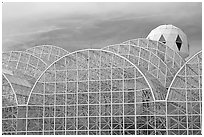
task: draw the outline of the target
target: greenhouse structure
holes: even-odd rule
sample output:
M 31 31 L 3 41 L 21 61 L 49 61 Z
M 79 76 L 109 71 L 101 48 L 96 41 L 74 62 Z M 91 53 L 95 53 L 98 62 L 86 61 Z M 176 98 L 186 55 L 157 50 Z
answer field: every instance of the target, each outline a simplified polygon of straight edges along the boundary
M 202 51 L 197 52 L 194 56 L 189 57 L 189 46 L 186 35 L 178 28 L 172 25 L 161 25 L 149 34 L 147 38 L 141 38 L 129 40 L 118 44 L 105 46 L 101 49 L 85 49 L 71 52 L 53 45 L 41 45 L 33 47 L 24 51 L 8 51 L 2 53 L 2 135 L 202 135 Z

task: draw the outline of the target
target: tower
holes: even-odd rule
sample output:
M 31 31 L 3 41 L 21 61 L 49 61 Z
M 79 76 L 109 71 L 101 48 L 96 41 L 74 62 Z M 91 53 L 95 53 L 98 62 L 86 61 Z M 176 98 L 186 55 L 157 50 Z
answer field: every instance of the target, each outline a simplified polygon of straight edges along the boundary
M 184 59 L 188 57 L 189 55 L 189 45 L 186 34 L 179 28 L 172 25 L 161 25 L 151 31 L 147 37 L 147 39 L 149 39 L 159 41 L 165 44 L 180 54 Z

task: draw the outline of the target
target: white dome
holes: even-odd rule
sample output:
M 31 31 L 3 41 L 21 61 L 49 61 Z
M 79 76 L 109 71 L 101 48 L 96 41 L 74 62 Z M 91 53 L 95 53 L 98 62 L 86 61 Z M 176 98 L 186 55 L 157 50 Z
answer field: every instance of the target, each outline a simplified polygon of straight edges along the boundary
M 147 39 L 155 40 L 156 41 L 160 41 L 162 42 L 177 52 L 184 58 L 188 57 L 189 55 L 189 45 L 186 34 L 180 29 L 172 25 L 161 25 L 151 31 L 147 37 Z

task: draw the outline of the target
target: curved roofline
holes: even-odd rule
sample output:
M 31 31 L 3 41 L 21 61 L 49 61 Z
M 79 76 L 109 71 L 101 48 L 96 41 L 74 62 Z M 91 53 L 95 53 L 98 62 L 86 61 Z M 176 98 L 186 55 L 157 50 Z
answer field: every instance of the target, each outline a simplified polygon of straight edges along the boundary
M 136 66 L 141 70 L 146 77 L 148 81 L 152 88 L 153 91 L 153 87 L 154 87 L 156 86 L 152 83 L 151 79 L 152 80 L 148 75 L 152 75 L 150 76 L 156 79 L 154 80 L 158 80 L 156 81 L 159 82 L 160 86 L 161 86 L 166 89 L 166 85 L 163 85 L 163 84 L 158 78 L 153 75 L 148 71 L 147 72 L 143 72 L 141 67 L 139 65 L 135 64 L 134 65 Z M 127 46 L 131 45 L 132 46 L 141 48 L 145 50 L 146 50 L 150 51 L 149 50 L 139 46 L 131 44 L 114 44 L 116 45 L 111 45 L 104 47 L 104 51 L 106 47 L 107 48 L 114 46 L 126 45 Z M 149 61 L 148 62 L 145 58 L 144 61 L 145 59 L 148 63 L 149 62 L 158 69 L 160 70 L 159 67 L 155 66 L 154 64 Z M 151 51 L 150 52 L 152 53 L 157 57 L 159 58 L 158 59 L 162 61 L 159 57 Z M 167 69 L 170 71 L 165 63 L 163 64 L 165 64 Z M 130 55 L 129 53 L 129 56 L 133 56 L 135 55 Z M 165 78 L 167 78 L 167 75 L 165 75 Z M 155 100 L 159 100 L 155 98 L 155 97 L 154 95 Z M 129 59 L 128 60 L 131 62 Z M 117 52 L 116 54 L 118 54 Z M 173 75 L 172 76 L 173 78 Z M 154 91 L 153 92 L 154 94 Z
M 106 50 L 105 48 L 113 47 L 114 46 L 127 45 L 132 45 L 133 46 L 142 48 L 142 47 L 131 44 L 116 44 L 112 45 L 109 45 L 101 49 Z M 149 62 L 153 65 L 158 68 L 158 67 L 154 65 L 154 64 L 149 61 L 145 59 L 144 60 L 148 62 Z M 158 78 L 156 77 L 152 75 L 153 77 Z M 131 56 L 134 56 L 132 55 L 128 54 Z M 147 50 L 144 48 L 143 48 L 143 49 Z M 118 54 L 118 53 L 114 53 L 117 54 Z M 109 49 L 108 51 L 110 51 Z M 111 50 L 111 52 L 112 52 L 112 51 Z M 153 52 L 153 54 L 154 54 L 154 53 Z M 121 54 L 119 54 L 119 55 L 120 55 Z M 138 55 L 138 57 L 139 57 L 139 56 Z M 143 59 L 143 58 L 142 57 L 142 59 Z M 135 65 L 135 64 L 134 63 L 134 65 Z M 165 65 L 166 65 L 166 64 L 165 63 Z
M 163 28 L 168 29 L 176 29 L 180 31 L 186 36 L 187 36 L 182 29 L 172 24 L 162 24 L 158 26 L 151 30 L 149 34 L 148 33 L 148 37 L 149 35 L 152 31 L 154 31 L 159 28 L 159 29 Z M 188 41 L 188 40 L 187 39 L 187 41 Z
M 14 89 L 11 83 L 4 73 L 2 73 L 2 75 L 8 82 L 11 87 L 12 90 L 15 97 L 15 101 L 18 107 L 18 103 L 16 94 Z
M 153 29 L 153 30 L 157 28 L 163 27 L 167 27 L 168 26 L 174 29 L 174 28 L 179 29 L 181 29 L 171 24 L 162 24 L 160 25 Z
M 154 41 L 164 45 L 167 46 L 167 45 L 159 41 L 153 40 L 146 38 L 138 38 L 134 39 L 131 39 L 124 42 L 127 42 L 133 40 L 146 39 L 150 41 Z M 180 54 L 179 54 L 170 47 L 168 45 L 168 49 L 169 48 L 179 55 L 183 61 L 185 61 Z M 124 43 L 123 41 L 122 43 Z
M 167 101 L 171 87 L 175 79 L 178 75 L 179 73 L 188 62 L 192 60 L 190 59 L 192 59 L 200 53 L 202 53 L 202 50 L 199 51 L 189 58 L 181 67 L 177 72 L 173 78 L 171 83 L 170 84 L 170 85 L 167 92 L 166 99 L 165 100 Z
M 37 47 L 50 46 L 58 48 L 63 50 L 69 53 L 70 52 L 58 46 L 46 44 L 43 45 L 40 45 L 34 46 L 25 50 L 26 51 L 34 48 Z
M 6 52 L 2 52 L 2 54 L 6 53 L 4 54 L 8 53 L 12 52 L 10 53 L 14 52 L 25 53 L 35 57 L 42 61 L 45 65 L 46 64 L 47 67 L 49 65 L 40 58 L 28 52 L 22 51 L 8 51 Z
M 34 85 L 31 90 L 30 95 L 29 93 L 27 104 L 26 104 L 27 106 L 30 100 L 30 98 L 34 88 L 36 85 L 38 81 L 49 68 L 55 63 L 65 57 L 78 52 L 87 51 L 93 50 L 98 51 L 103 51 L 109 53 L 111 53 L 120 57 L 124 59 L 130 63 L 132 65 L 141 73 L 149 87 L 152 94 L 152 96 L 155 102 L 155 99 L 152 88 L 150 85 L 150 84 L 145 75 L 141 72 L 139 68 L 127 59 L 124 57 L 120 55 L 110 51 L 99 49 L 81 49 L 83 50 L 78 50 L 67 54 L 61 57 L 48 66 L 42 73 L 39 77 L 34 84 Z
M 157 55 L 153 52 L 152 51 L 140 46 L 131 44 L 125 44 L 121 43 L 123 44 L 116 44 L 107 46 L 103 48 L 102 49 L 113 46 L 118 45 L 129 45 L 142 48 L 142 49 L 147 50 L 153 54 L 153 55 L 157 56 L 165 65 L 167 69 L 168 69 L 172 76 L 173 78 L 173 75 L 170 70 L 169 68 L 163 60 L 159 58 L 158 55 Z M 153 65 L 156 66 L 154 64 L 149 61 L 145 59 L 144 60 L 149 62 Z M 155 66 L 158 68 L 160 67 Z

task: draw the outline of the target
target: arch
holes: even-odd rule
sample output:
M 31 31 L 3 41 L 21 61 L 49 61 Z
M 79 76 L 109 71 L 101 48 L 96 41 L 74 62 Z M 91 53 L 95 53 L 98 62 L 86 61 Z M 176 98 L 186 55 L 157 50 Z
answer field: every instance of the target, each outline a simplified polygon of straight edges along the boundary
M 69 53 L 68 51 L 60 47 L 53 45 L 39 45 L 34 47 L 33 47 L 26 50 L 25 52 L 27 52 L 33 55 L 35 55 L 40 58 L 48 64 L 50 65 L 50 64 L 58 59 L 63 56 Z
M 141 48 L 139 49 L 135 49 L 137 50 L 137 54 L 135 54 L 131 53 L 130 48 L 134 45 L 124 44 L 117 44 L 113 45 L 110 45 L 103 48 L 101 49 L 111 51 L 127 58 L 129 58 L 130 61 L 132 56 L 134 58 L 135 55 L 135 60 L 130 62 L 135 62 L 133 63 L 138 66 L 140 65 L 141 67 L 141 64 L 139 64 L 139 59 L 141 59 L 136 57 L 140 57 L 140 55 L 141 49 L 144 49 L 146 51 L 144 48 L 139 47 L 137 48 Z M 159 67 L 154 64 L 147 59 L 143 57 L 143 58 L 141 57 L 144 60 L 149 63 L 155 68 L 159 69 Z M 120 48 L 121 48 L 121 47 L 125 49 L 125 48 L 129 50 L 127 51 L 124 50 L 123 53 Z M 146 67 L 143 68 L 148 71 L 149 67 L 150 66 L 146 66 Z M 152 75 L 157 78 L 157 76 L 158 74 L 153 73 Z M 149 53 L 147 56 L 150 56 Z M 150 57 L 146 57 L 148 58 Z
M 165 76 L 168 74 L 171 74 L 166 72 L 167 70 L 167 66 L 165 69 L 165 74 L 163 74 L 160 68 L 159 58 L 153 53 L 141 47 L 132 45 L 130 44 L 118 44 L 114 45 L 111 45 L 104 48 L 102 49 L 114 52 L 123 56 L 130 61 L 140 69 L 145 75 L 145 76 L 149 82 L 153 90 L 154 96 L 156 100 L 164 100 L 166 96 L 167 91 L 166 86 L 168 87 L 168 85 L 166 85 L 166 81 L 167 81 L 169 77 Z M 156 61 L 157 66 L 155 65 L 155 61 L 157 57 L 157 63 Z M 154 56 L 154 58 L 151 57 Z M 163 65 L 165 65 L 164 62 Z M 155 72 L 156 69 L 156 74 Z M 152 69 L 153 67 L 153 71 Z
M 28 53 L 20 51 L 12 51 L 8 52 L 4 52 L 2 55 L 2 66 L 3 72 L 7 77 L 7 78 L 11 84 L 16 94 L 18 103 L 19 105 L 21 104 L 25 104 L 27 101 L 28 96 L 30 91 L 36 80 L 46 68 L 48 66 L 47 65 L 44 61 L 37 57 Z
M 46 62 L 45 62 L 41 59 L 36 56 L 26 52 L 20 51 L 10 51 L 6 52 L 3 52 L 2 55 L 2 69 L 5 69 L 13 71 L 13 69 L 19 69 L 23 72 L 26 73 L 26 67 L 24 66 L 28 65 L 32 67 L 34 69 L 30 69 L 30 73 L 35 73 L 33 74 L 28 74 L 32 77 L 38 78 L 38 77 L 40 74 L 37 75 L 38 71 L 34 72 L 34 70 L 35 68 L 39 70 L 39 71 L 43 71 L 45 70 L 47 66 Z M 19 62 L 24 64 L 21 66 L 23 64 L 19 64 Z
M 202 61 L 201 57 L 202 51 L 199 51 L 188 60 L 180 69 L 175 76 L 169 88 L 166 100 L 167 102 L 167 114 L 169 129 L 173 128 L 173 124 L 175 126 L 180 126 L 186 129 L 185 132 L 188 132 L 185 134 L 201 134 L 202 106 L 201 108 L 202 102 Z M 175 117 L 182 117 L 182 119 L 175 119 Z M 172 132 L 178 132 L 178 130 L 176 130 Z M 197 129 L 193 132 L 192 129 Z
M 185 63 L 178 71 L 175 75 L 170 85 L 170 88 L 169 87 L 167 95 L 166 99 L 166 101 L 169 95 L 170 89 L 175 82 L 177 82 L 175 80 L 179 75 L 179 73 L 181 73 L 180 76 L 185 75 L 187 75 L 185 73 L 186 69 L 185 71 L 186 68 L 185 68 L 188 63 L 193 60 L 198 56 L 200 55 L 198 54 L 202 54 L 202 51 L 200 51 L 198 52 L 192 56 L 192 57 L 188 59 L 189 60 L 185 62 Z M 199 62 L 197 62 L 198 64 L 203 62 L 200 61 L 201 62 L 197 61 Z M 201 64 L 201 66 L 199 65 L 201 68 L 202 66 Z
M 126 58 L 122 56 L 111 51 L 107 51 L 102 49 L 86 49 L 82 50 L 79 50 L 75 51 L 63 56 L 62 57 L 58 59 L 47 67 L 37 80 L 35 83 L 33 87 L 33 89 L 36 84 L 38 80 L 39 82 L 40 79 L 47 70 L 52 69 L 54 68 L 52 67 L 54 64 L 67 56 L 74 54 L 76 54 L 78 52 L 87 51 L 91 50 L 96 51 L 101 51 L 117 55 L 118 56 L 121 58 L 126 59 Z M 136 66 L 135 65 L 135 64 L 131 62 L 128 60 L 127 59 L 128 62 L 137 68 L 137 69 L 141 74 L 144 78 L 151 90 L 153 96 L 153 93 L 149 82 L 146 78 L 144 74 L 145 73 L 140 70 L 142 69 L 140 69 Z M 29 97 L 30 99 L 30 94 Z
M 156 41 L 144 38 L 139 38 L 137 39 L 133 39 L 123 42 L 125 44 L 131 44 L 141 46 L 152 51 L 153 52 L 158 55 L 158 57 L 162 59 L 168 67 L 173 75 L 173 77 L 176 73 L 185 62 L 181 56 L 175 51 L 171 48 L 167 46 L 163 43 L 159 41 Z
M 113 45 L 110 45 L 102 49 L 112 51 L 126 57 L 127 58 L 132 62 L 137 65 L 141 67 L 145 70 L 147 71 L 154 76 L 161 82 L 164 87 L 168 88 L 170 83 L 173 78 L 173 75 L 164 61 L 159 58 L 155 53 L 150 50 L 147 49 L 136 45 L 128 44 L 117 44 Z
M 131 132 L 124 127 L 125 132 L 131 134 L 133 130 L 135 134 L 135 129 L 140 127 L 135 127 L 134 122 L 136 118 L 143 119 L 152 116 L 151 120 L 153 119 L 154 107 L 154 100 L 151 87 L 142 72 L 132 63 L 125 58 L 112 52 L 98 49 L 86 49 L 67 54 L 51 64 L 38 79 L 29 96 L 28 108 L 32 109 L 32 114 L 28 114 L 28 124 L 31 116 L 32 115 L 32 119 L 35 117 L 39 117 L 43 118 L 47 117 L 51 117 L 55 119 L 55 123 L 59 121 L 60 125 L 55 124 L 54 133 L 65 128 L 65 123 L 69 123 L 66 127 L 67 131 L 66 134 L 73 134 L 73 132 L 77 132 L 77 134 L 96 134 L 94 133 L 104 134 L 106 130 L 104 126 L 108 124 L 110 130 L 116 128 L 121 125 L 114 123 L 118 120 L 125 120 L 128 126 L 133 128 Z M 42 121 L 38 121 L 39 125 L 44 125 L 41 130 L 48 131 L 44 128 L 48 125 Z M 43 91 L 35 90 L 40 84 L 44 84 L 44 88 Z M 28 130 L 35 130 L 38 128 L 34 125 L 33 127 L 28 127 Z M 111 118 L 112 124 L 106 121 Z M 40 110 L 45 110 L 42 114 Z M 99 122 L 101 127 L 99 130 Z M 111 134 L 117 133 L 115 131 Z M 72 123 L 77 123 L 76 125 Z M 49 75 L 54 74 L 56 75 Z

